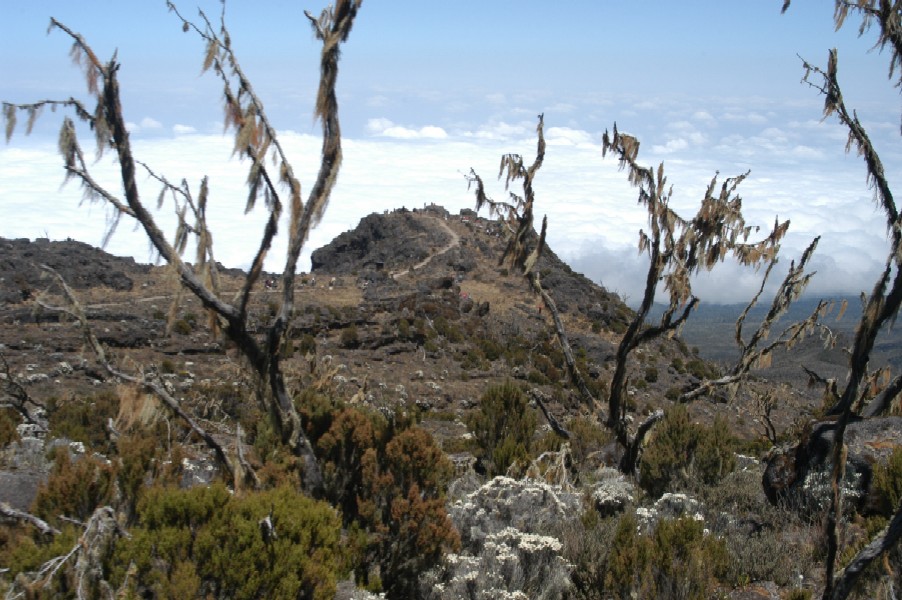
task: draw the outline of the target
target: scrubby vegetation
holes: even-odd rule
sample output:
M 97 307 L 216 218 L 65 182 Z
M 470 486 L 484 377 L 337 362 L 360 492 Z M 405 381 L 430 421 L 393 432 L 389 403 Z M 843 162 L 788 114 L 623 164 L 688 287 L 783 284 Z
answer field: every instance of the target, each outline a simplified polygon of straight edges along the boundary
M 471 414 L 468 420 L 468 427 L 474 434 L 481 452 L 480 459 L 485 470 L 491 476 L 506 474 L 512 466 L 523 468 L 529 458 L 537 421 L 535 414 L 529 406 L 525 393 L 518 385 L 508 381 L 502 385 L 487 389 L 480 401 L 479 408 Z
M 707 485 L 716 484 L 735 467 L 734 441 L 728 425 L 723 418 L 717 416 L 710 426 L 692 422 L 687 407 L 677 404 L 670 409 L 655 429 L 643 455 L 640 467 L 640 486 L 653 496 L 660 496 L 665 490 L 672 489 L 677 485 L 684 486 L 692 482 L 699 481 Z
M 340 46 L 348 37 L 361 1 L 341 0 L 317 17 L 307 15 L 323 48 L 316 114 L 323 126 L 323 156 L 312 190 L 306 199 L 260 102 L 236 60 L 224 23 L 218 31 L 202 12 L 199 26 L 170 6 L 185 31 L 199 34 L 206 51 L 203 65 L 223 82 L 226 127 L 234 134 L 236 152 L 250 163 L 248 209 L 263 197 L 269 219 L 253 262 L 234 296 L 223 292 L 206 218 L 207 180 L 194 192 L 143 167 L 176 203 L 180 231 L 168 241 L 143 205 L 119 97 L 116 58 L 102 64 L 85 39 L 54 19 L 51 26 L 73 39 L 73 54 L 85 69 L 92 108 L 75 99 L 3 105 L 9 138 L 23 110 L 32 123 L 43 107 L 69 109 L 95 134 L 99 153 L 115 150 L 125 195 L 121 200 L 92 179 L 70 117 L 64 119 L 60 142 L 67 173 L 93 198 L 138 221 L 178 282 L 165 334 L 190 339 L 207 331 L 214 342 L 192 352 L 240 357 L 222 362 L 229 376 L 195 382 L 188 356 L 173 350 L 156 365 L 133 363 L 109 352 L 96 336 L 76 293 L 48 266 L 61 307 L 36 296 L 40 309 L 70 315 L 103 374 L 91 371 L 91 381 L 112 378 L 119 385 L 89 395 L 64 392 L 40 402 L 29 396 L 28 380 L 3 363 L 0 445 L 42 480 L 27 511 L 0 504 L 0 589 L 7 597 L 334 598 L 340 583 L 391 598 L 712 598 L 766 584 L 786 597 L 893 597 L 902 585 L 902 451 L 895 430 L 902 379 L 868 365 L 879 332 L 896 319 L 902 302 L 900 217 L 876 151 L 840 93 L 834 51 L 825 70 L 804 62 L 807 77 L 850 133 L 849 144 L 861 152 L 893 240 L 884 270 L 865 304 L 844 384 L 810 373 L 813 382 L 824 384 L 823 414 L 802 415 L 779 435 L 770 417 L 779 395 L 749 374 L 818 329 L 827 305 L 768 339 L 779 318 L 810 281 L 807 265 L 817 239 L 790 268 L 764 319 L 749 337 L 742 323 L 763 292 L 755 295 L 735 328 L 740 360 L 725 370 L 705 362 L 674 337 L 697 303 L 690 278 L 730 257 L 769 276 L 788 223 L 779 223 L 757 240 L 743 216 L 737 191 L 746 174 L 710 182 L 696 215 L 686 219 L 672 210 L 665 171 L 638 162 L 639 140 L 614 128 L 601 143 L 627 171 L 650 221 L 639 247 L 648 257 L 647 288 L 635 313 L 616 302 L 564 312 L 543 282 L 574 273 L 547 265 L 546 222 L 535 231 L 533 182 L 545 156 L 544 117 L 538 117 L 536 160 L 505 154 L 498 173 L 524 189 L 493 202 L 474 171 L 477 208 L 488 207 L 506 230 L 504 260 L 490 274 L 519 275 L 539 302 L 516 307 L 531 323 L 489 319 L 491 304 L 464 297 L 449 276 L 407 289 L 379 268 L 360 288 L 392 288 L 374 301 L 398 308 L 392 315 L 362 315 L 351 303 L 295 307 L 295 273 L 303 242 L 325 208 L 342 159 L 335 84 Z M 880 29 L 879 45 L 891 47 L 894 68 L 902 55 L 898 8 L 888 2 L 836 3 L 837 27 L 852 10 Z M 443 359 L 442 370 L 408 372 L 393 385 L 369 380 L 372 365 L 365 359 L 341 362 L 321 351 L 326 346 L 353 358 L 386 346 L 379 363 L 406 352 L 422 364 Z M 262 285 L 262 266 L 285 208 L 290 221 L 284 274 L 256 305 L 251 294 Z M 744 395 L 758 400 L 758 413 L 729 420 L 711 407 Z M 850 434 L 881 418 L 889 425 L 854 447 Z M 657 324 L 648 317 L 660 283 L 669 302 Z M 179 308 L 185 289 L 204 307 L 200 315 Z M 734 427 L 755 418 L 755 433 L 740 442 Z M 454 400 L 444 387 L 452 380 L 472 396 Z M 181 257 L 192 235 L 199 251 L 192 265 Z M 767 465 L 736 451 L 752 447 Z M 21 449 L 36 441 L 38 457 Z

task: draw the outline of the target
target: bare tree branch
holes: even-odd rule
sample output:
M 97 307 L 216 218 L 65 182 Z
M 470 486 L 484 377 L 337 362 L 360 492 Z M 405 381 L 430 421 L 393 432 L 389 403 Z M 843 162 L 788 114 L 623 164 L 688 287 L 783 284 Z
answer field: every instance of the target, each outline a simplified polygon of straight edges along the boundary
M 138 385 L 154 393 L 168 408 L 185 422 L 210 448 L 224 472 L 232 476 L 237 472 L 235 466 L 223 448 L 215 438 L 198 424 L 196 420 L 187 413 L 178 402 L 159 381 L 143 373 L 139 375 L 126 374 L 112 366 L 102 346 L 93 333 L 83 309 L 71 289 L 57 271 L 46 265 L 40 265 L 43 269 L 54 277 L 70 306 L 66 308 L 54 307 L 41 302 L 41 306 L 50 310 L 63 310 L 77 319 L 87 342 L 94 352 L 103 368 L 113 377 Z
M 45 521 L 31 514 L 14 508 L 5 502 L 0 502 L 0 516 L 11 519 L 24 522 L 36 527 L 42 534 L 49 535 L 59 535 L 60 531 L 52 527 Z
M 777 262 L 775 258 L 770 261 L 758 291 L 737 320 L 735 338 L 739 346 L 740 356 L 735 364 L 727 374 L 720 378 L 705 380 L 693 389 L 680 396 L 680 402 L 688 402 L 709 393 L 715 388 L 729 386 L 735 391 L 738 385 L 746 379 L 753 368 L 763 368 L 770 365 L 774 352 L 780 348 L 791 348 L 817 329 L 827 332 L 825 340 L 828 345 L 836 342 L 831 332 L 818 323 L 829 309 L 829 304 L 821 300 L 806 320 L 787 326 L 774 341 L 766 345 L 762 343 L 769 337 L 771 329 L 788 310 L 793 302 L 799 298 L 815 272 L 806 273 L 805 270 L 820 238 L 816 236 L 803 253 L 797 265 L 794 260 L 786 276 L 775 293 L 769 310 L 748 341 L 743 341 L 742 330 L 749 311 L 755 306 L 763 292 L 768 278 Z
M 306 204 L 301 197 L 301 187 L 260 101 L 237 61 L 224 20 L 224 6 L 218 33 L 202 10 L 200 27 L 183 17 L 172 2 L 166 3 L 181 21 L 184 31 L 194 30 L 205 42 L 204 70 L 212 68 L 222 82 L 226 128 L 234 132 L 235 152 L 249 159 L 247 211 L 253 208 L 259 195 L 264 196 L 269 214 L 258 247 L 235 306 L 221 299 L 212 251 L 212 236 L 206 223 L 207 179 L 202 180 L 196 203 L 185 181 L 179 188 L 144 165 L 149 174 L 164 185 L 160 198 L 168 192 L 181 199 L 175 203 L 179 227 L 172 242 L 165 237 L 141 198 L 136 181 L 136 161 L 131 147 L 120 101 L 118 78 L 119 65 L 115 56 L 104 65 L 80 35 L 53 19 L 50 27 L 60 29 L 73 39 L 72 57 L 84 70 L 89 94 L 98 102 L 93 112 L 77 101 L 45 101 L 31 105 L 3 104 L 8 138 L 12 133 L 19 110 L 29 114 L 29 128 L 44 105 L 69 107 L 91 125 L 100 155 L 108 147 L 116 151 L 124 194 L 124 201 L 103 189 L 91 176 L 76 138 L 74 124 L 66 118 L 59 141 L 68 176 L 77 176 L 90 199 L 101 199 L 113 206 L 115 215 L 106 235 L 111 235 L 121 214 L 136 218 L 159 255 L 172 267 L 185 287 L 198 298 L 210 315 L 214 331 L 222 321 L 226 335 L 234 341 L 268 391 L 263 396 L 277 433 L 302 461 L 304 487 L 315 494 L 322 486 L 322 476 L 312 448 L 301 427 L 300 417 L 286 388 L 280 364 L 283 338 L 294 311 L 294 282 L 298 259 L 311 227 L 318 223 L 327 205 L 342 160 L 336 91 L 340 44 L 347 39 L 362 0 L 340 0 L 317 18 L 307 15 L 322 46 L 320 80 L 315 112 L 323 127 L 323 146 L 319 172 Z M 260 341 L 255 337 L 248 325 L 248 308 L 251 291 L 262 273 L 263 262 L 277 232 L 282 209 L 279 186 L 287 188 L 289 200 L 288 247 L 282 281 L 282 307 Z M 190 235 L 197 239 L 197 259 L 193 267 L 180 258 Z M 279 176 L 272 176 L 264 162 L 270 155 Z M 194 216 L 194 224 L 187 223 L 188 212 Z
M 891 244 L 884 268 L 866 301 L 851 350 L 849 372 L 845 387 L 827 413 L 836 418 L 832 449 L 831 498 L 825 522 L 825 535 L 827 539 L 826 566 L 824 598 L 845 598 L 861 567 L 887 549 L 877 538 L 868 545 L 869 553 L 865 562 L 853 561 L 855 568 L 836 575 L 836 562 L 839 551 L 838 527 L 842 517 L 842 479 L 846 461 L 844 439 L 845 429 L 852 418 L 861 414 L 867 391 L 865 382 L 872 379 L 867 366 L 877 337 L 884 325 L 895 320 L 902 304 L 902 225 L 899 212 L 880 158 L 855 112 L 847 110 L 838 79 L 838 53 L 835 49 L 829 51 L 826 71 L 803 60 L 804 80 L 824 96 L 824 118 L 835 115 L 849 131 L 846 151 L 854 146 L 864 159 L 868 185 L 875 190 L 875 200 L 885 213 Z M 842 27 L 849 11 L 857 11 L 862 17 L 859 35 L 876 23 L 879 27 L 878 48 L 891 47 L 889 75 L 892 79 L 896 67 L 902 64 L 902 18 L 898 3 L 890 0 L 862 0 L 855 2 L 836 0 L 834 18 L 837 30 Z M 897 394 L 898 379 L 884 391 L 884 397 L 866 410 L 867 414 L 876 414 L 888 400 L 888 396 Z M 898 538 L 898 511 L 892 522 L 896 525 L 894 536 Z
M 32 425 L 39 425 L 39 423 L 31 413 L 27 406 L 29 404 L 42 409 L 46 409 L 43 405 L 33 400 L 26 389 L 19 380 L 12 372 L 4 352 L 0 352 L 0 363 L 2 363 L 2 384 L 3 390 L 10 400 L 7 404 L 4 399 L 4 404 L 19 413 L 26 422 Z
M 867 567 L 876 559 L 893 548 L 902 536 L 902 501 L 887 526 L 879 533 L 853 558 L 845 568 L 839 570 L 836 574 L 829 600 L 842 600 L 848 597 L 852 591 L 858 579 Z

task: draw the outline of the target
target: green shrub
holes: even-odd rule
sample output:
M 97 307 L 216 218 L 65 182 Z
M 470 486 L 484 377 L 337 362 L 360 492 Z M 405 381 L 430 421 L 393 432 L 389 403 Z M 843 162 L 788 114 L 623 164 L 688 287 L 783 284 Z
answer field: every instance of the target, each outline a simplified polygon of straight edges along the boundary
M 585 417 L 574 417 L 567 424 L 567 428 L 571 435 L 569 442 L 573 459 L 577 465 L 584 464 L 589 455 L 602 449 L 611 439 L 611 434 L 609 430 L 592 419 Z
M 655 383 L 658 379 L 658 370 L 654 367 L 649 367 L 645 370 L 644 377 L 644 381 L 650 383 Z
M 527 381 L 535 385 L 547 385 L 551 383 L 546 376 L 536 369 L 531 369 L 527 375 Z
M 725 476 L 734 470 L 736 463 L 735 454 L 736 438 L 732 433 L 725 418 L 717 416 L 710 427 L 698 426 L 698 431 L 694 453 L 693 476 L 699 478 L 704 484 L 709 485 L 717 483 Z
M 0 564 L 11 570 L 7 576 L 25 572 L 34 572 L 47 561 L 66 554 L 75 546 L 83 530 L 72 523 L 60 523 L 60 535 L 53 536 L 49 539 L 38 532 L 34 527 L 0 527 Z M 61 592 L 58 597 L 66 597 Z M 53 597 L 51 593 L 45 597 Z
M 611 331 L 617 334 L 621 334 L 625 333 L 628 327 L 627 321 L 617 319 L 619 320 L 614 320 L 609 323 L 609 327 Z
M 873 470 L 872 489 L 876 502 L 875 508 L 877 513 L 885 517 L 891 516 L 902 498 L 902 446 L 897 446 L 893 451 L 885 464 L 878 463 Z
M 33 513 L 49 522 L 56 522 L 58 516 L 65 516 L 85 522 L 97 507 L 109 503 L 113 498 L 115 491 L 115 468 L 106 461 L 94 455 L 87 455 L 73 461 L 66 448 L 57 448 L 54 452 L 54 464 L 47 481 L 40 486 L 32 508 Z
M 497 360 L 503 356 L 505 351 L 505 347 L 493 339 L 487 338 L 480 338 L 478 341 L 478 345 L 487 360 L 493 361 Z
M 172 331 L 181 335 L 189 335 L 193 330 L 193 325 L 183 318 L 175 321 L 172 326 Z
M 4 447 L 10 443 L 19 440 L 19 435 L 16 429 L 21 419 L 12 409 L 4 408 L 0 408 L 0 448 Z
M 481 398 L 479 408 L 468 415 L 467 424 L 478 442 L 480 449 L 480 456 L 490 475 L 504 474 L 512 464 L 527 460 L 530 454 L 532 440 L 536 428 L 537 418 L 521 388 L 508 380 L 503 384 L 489 387 Z
M 351 562 L 355 565 L 358 582 L 373 590 L 385 590 L 391 598 L 406 598 L 414 595 L 419 574 L 438 563 L 444 550 L 458 548 L 459 537 L 445 511 L 444 494 L 453 472 L 453 466 L 429 434 L 413 424 L 412 419 L 396 414 L 390 421 L 380 413 L 351 408 L 332 407 L 321 398 L 304 404 L 304 421 L 323 469 L 326 498 L 341 509 L 344 525 L 353 535 Z
M 117 544 L 112 567 L 114 585 L 121 585 L 131 564 L 134 570 L 128 580 L 128 589 L 133 595 L 175 598 L 215 597 L 244 598 L 333 598 L 344 560 L 340 517 L 325 503 L 313 500 L 287 487 L 235 497 L 219 482 L 210 486 L 186 490 L 158 487 L 149 490 L 139 507 L 139 525 L 133 529 L 131 537 Z M 260 522 L 270 516 L 275 536 L 269 536 Z
M 585 533 L 589 540 L 582 540 L 568 547 L 568 558 L 576 565 L 572 577 L 576 587 L 574 597 L 598 599 L 617 598 L 672 598 L 703 599 L 714 597 L 728 569 L 729 557 L 724 542 L 714 536 L 704 534 L 702 523 L 689 518 L 660 521 L 651 533 L 640 532 L 636 517 L 629 512 L 624 514 L 613 524 L 602 522 L 589 528 Z
M 666 414 L 663 420 L 655 429 L 651 440 L 643 453 L 640 465 L 640 486 L 654 496 L 659 496 L 672 484 L 686 484 L 698 479 L 707 484 L 714 484 L 735 467 L 735 457 L 733 450 L 735 441 L 726 422 L 718 416 L 712 426 L 708 427 L 691 423 L 688 411 L 684 405 L 675 405 Z
M 459 328 L 445 317 L 440 315 L 434 319 L 433 324 L 436 332 L 447 340 L 452 343 L 459 343 L 464 340 L 464 336 Z
M 62 437 L 81 442 L 94 449 L 105 449 L 108 443 L 107 421 L 111 418 L 115 419 L 119 410 L 119 398 L 113 391 L 106 391 L 86 398 L 75 397 L 65 400 L 51 398 L 48 402 L 49 439 Z
M 671 386 L 665 393 L 665 398 L 673 402 L 678 401 L 682 393 L 679 387 L 675 386 Z
M 708 379 L 717 377 L 717 372 L 715 368 L 699 358 L 694 358 L 686 364 L 686 369 L 690 374 L 699 379 Z M 697 355 L 697 348 L 693 348 L 693 350 Z
M 407 340 L 411 335 L 411 329 L 410 324 L 407 319 L 401 318 L 398 322 L 398 334 L 399 338 Z
M 339 343 L 340 343 L 340 347 L 347 349 L 353 349 L 359 347 L 360 342 L 359 337 L 358 330 L 355 324 L 352 324 L 341 331 Z
M 313 335 L 305 333 L 301 338 L 295 349 L 303 356 L 316 353 L 316 341 Z

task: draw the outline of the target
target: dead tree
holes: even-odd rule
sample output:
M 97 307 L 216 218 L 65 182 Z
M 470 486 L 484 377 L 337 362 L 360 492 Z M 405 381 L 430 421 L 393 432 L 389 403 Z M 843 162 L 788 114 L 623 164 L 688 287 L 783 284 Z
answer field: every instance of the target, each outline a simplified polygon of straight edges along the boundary
M 640 232 L 639 251 L 648 253 L 650 259 L 643 299 L 618 348 L 615 370 L 607 401 L 608 413 L 605 421 L 624 450 L 621 469 L 629 474 L 635 472 L 644 438 L 664 414 L 659 410 L 638 426 L 635 432 L 630 431 L 626 400 L 629 356 L 639 346 L 657 338 L 674 335 L 686 320 L 699 300 L 691 293 L 691 276 L 703 270 L 709 270 L 731 254 L 743 265 L 756 266 L 774 259 L 789 222 L 776 222 L 772 231 L 761 240 L 749 242 L 749 237 L 759 229 L 745 224 L 741 211 L 741 201 L 734 192 L 746 175 L 728 179 L 719 185 L 715 175 L 708 187 L 698 212 L 692 220 L 685 220 L 669 207 L 670 194 L 662 164 L 656 170 L 638 165 L 637 159 L 639 143 L 636 138 L 619 132 L 615 125 L 612 136 L 606 132 L 603 141 L 603 154 L 617 153 L 622 168 L 627 168 L 629 181 L 639 188 L 639 202 L 648 210 L 650 233 Z M 544 248 L 548 221 L 545 217 L 538 235 L 534 228 L 534 201 L 533 180 L 544 159 L 543 118 L 540 114 L 537 130 L 538 142 L 536 159 L 528 168 L 520 155 L 510 154 L 502 156 L 498 178 L 504 177 L 508 201 L 495 201 L 487 196 L 482 179 L 472 169 L 468 178 L 475 190 L 477 211 L 486 205 L 491 213 L 504 217 L 508 222 L 509 240 L 501 262 L 508 260 L 528 281 L 531 289 L 540 296 L 552 317 L 570 375 L 589 406 L 594 406 L 596 401 L 577 368 L 564 326 L 553 299 L 543 287 L 535 266 Z M 669 303 L 658 325 L 647 325 L 647 318 L 662 280 L 669 295 Z M 522 181 L 523 195 L 510 192 L 509 187 L 513 181 Z M 564 436 L 567 432 L 553 423 L 554 429 Z
M 680 402 L 688 402 L 710 393 L 717 388 L 726 387 L 732 399 L 753 369 L 770 367 L 775 350 L 790 349 L 816 331 L 820 332 L 825 345 L 833 347 L 836 341 L 835 335 L 819 321 L 833 309 L 832 302 L 821 300 L 806 319 L 790 324 L 774 339 L 768 343 L 771 330 L 788 310 L 793 302 L 800 297 L 815 272 L 806 272 L 806 267 L 819 241 L 819 237 L 813 240 L 803 253 L 798 264 L 792 261 L 787 274 L 775 293 L 767 313 L 748 340 L 744 339 L 743 328 L 750 311 L 759 302 L 771 273 L 778 261 L 777 257 L 770 261 L 763 277 L 758 291 L 742 312 L 735 325 L 735 340 L 741 354 L 733 367 L 724 375 L 716 379 L 708 379 L 680 396 Z M 773 397 L 757 399 L 764 416 L 769 419 Z M 775 442 L 776 433 L 768 420 L 766 424 L 768 438 Z M 845 308 L 844 303 L 838 315 L 841 316 Z
M 846 428 L 852 419 L 872 417 L 886 411 L 902 387 L 899 377 L 891 382 L 885 370 L 871 371 L 869 367 L 870 356 L 881 329 L 895 322 L 902 304 L 902 220 L 881 160 L 856 113 L 847 109 L 838 78 L 838 52 L 833 48 L 828 55 L 826 70 L 803 60 L 804 80 L 824 97 L 824 119 L 834 115 L 848 131 L 846 150 L 854 148 L 865 163 L 868 186 L 874 190 L 874 200 L 885 214 L 890 247 L 883 269 L 869 295 L 863 294 L 863 310 L 851 349 L 848 375 L 842 391 L 826 391 L 831 406 L 827 413 L 836 420 L 832 449 L 831 498 L 825 521 L 825 532 L 827 540 L 825 599 L 840 599 L 848 596 L 865 567 L 891 549 L 902 536 L 902 504 L 897 508 L 888 525 L 842 569 L 837 570 L 843 498 L 841 482 L 844 476 L 846 457 L 844 439 Z M 875 46 L 881 50 L 890 48 L 889 78 L 899 85 L 902 81 L 902 15 L 898 2 L 890 0 L 836 0 L 834 18 L 838 30 L 851 12 L 861 17 L 860 36 L 876 25 L 878 36 Z M 889 384 L 884 386 L 875 385 L 881 377 Z M 783 12 L 790 6 L 790 0 L 784 0 Z M 884 388 L 877 394 L 872 393 L 876 386 Z
M 698 211 L 692 219 L 683 219 L 670 206 L 672 188 L 667 185 L 663 162 L 655 169 L 640 165 L 637 161 L 639 142 L 635 137 L 619 132 L 615 124 L 611 136 L 606 131 L 603 140 L 603 155 L 612 152 L 617 155 L 621 169 L 627 169 L 629 182 L 640 189 L 638 201 L 648 211 L 650 232 L 639 231 L 639 251 L 648 253 L 649 261 L 643 298 L 619 345 L 609 397 L 608 424 L 624 447 L 623 471 L 635 472 L 644 435 L 652 427 L 648 422 L 641 424 L 635 435 L 629 434 L 625 397 L 628 386 L 627 371 L 630 352 L 656 338 L 675 336 L 699 301 L 692 292 L 691 277 L 703 271 L 708 271 L 731 255 L 742 265 L 757 268 L 762 264 L 776 259 L 780 241 L 788 230 L 789 222 L 776 221 L 770 233 L 760 240 L 749 242 L 750 237 L 760 228 L 747 225 L 741 211 L 741 200 L 735 192 L 748 173 L 719 182 L 717 174 L 713 177 L 706 190 Z M 662 280 L 669 302 L 658 324 L 647 324 L 647 319 Z
M 96 509 L 83 527 L 84 531 L 70 550 L 45 562 L 33 573 L 18 575 L 8 589 L 5 598 L 25 598 L 42 597 L 44 592 L 52 592 L 52 586 L 56 577 L 63 573 L 68 577 L 69 595 L 80 600 L 88 598 L 113 598 L 119 595 L 103 577 L 103 561 L 118 538 L 129 536 L 117 522 L 115 512 L 110 506 L 101 506 Z M 36 521 L 43 523 L 31 515 L 15 511 L 17 518 L 23 518 L 37 526 Z M 59 533 L 52 529 L 46 533 L 54 534 Z
M 106 236 L 108 240 L 122 215 L 136 220 L 160 256 L 175 270 L 182 285 L 197 298 L 238 349 L 262 384 L 262 400 L 277 433 L 303 463 L 303 485 L 313 494 L 321 488 L 322 477 L 310 443 L 301 428 L 300 418 L 283 378 L 280 353 L 285 333 L 293 313 L 295 272 L 303 244 L 324 213 L 341 164 L 341 138 L 335 89 L 341 43 L 347 40 L 362 0 L 339 0 L 316 17 L 305 13 L 322 45 L 319 88 L 314 113 L 322 125 L 323 141 L 319 172 L 307 199 L 302 198 L 301 186 L 257 95 L 241 68 L 233 49 L 222 12 L 217 28 L 201 10 L 199 25 L 185 19 L 171 2 L 167 3 L 186 32 L 194 31 L 205 42 L 204 71 L 211 70 L 222 82 L 226 126 L 234 135 L 235 153 L 249 162 L 247 210 L 252 210 L 262 196 L 268 215 L 252 265 L 235 302 L 222 297 L 216 284 L 212 237 L 206 221 L 208 188 L 204 179 L 195 200 L 186 181 L 178 186 L 146 169 L 163 184 L 158 203 L 170 194 L 178 217 L 178 229 L 172 239 L 162 233 L 137 183 L 136 172 L 140 163 L 132 150 L 120 98 L 118 73 L 121 66 L 115 57 L 102 63 L 83 37 L 53 18 L 49 29 L 62 31 L 72 39 L 72 59 L 84 69 L 89 99 L 44 100 L 29 104 L 3 103 L 7 141 L 13 133 L 18 113 L 27 114 L 26 134 L 44 107 L 68 109 L 92 129 L 99 154 L 112 150 L 116 154 L 124 197 L 118 196 L 93 178 L 76 135 L 74 118 L 64 117 L 58 140 L 67 179 L 77 179 L 89 200 L 108 203 L 115 214 Z M 288 246 L 281 283 L 281 308 L 258 339 L 249 326 L 248 314 L 251 292 L 260 282 L 264 260 L 281 225 L 287 229 Z M 194 266 L 188 263 L 181 256 L 192 238 L 198 249 Z
M 532 292 L 539 295 L 552 318 L 571 378 L 587 401 L 594 402 L 592 394 L 577 367 L 569 340 L 554 299 L 541 285 L 540 273 L 535 270 L 536 264 L 544 249 L 547 226 L 547 217 L 543 218 L 541 232 L 537 238 L 534 226 L 533 208 L 535 199 L 532 181 L 543 163 L 546 146 L 544 136 L 544 118 L 540 113 L 537 126 L 537 151 L 535 161 L 527 168 L 520 154 L 505 154 L 501 160 L 498 177 L 505 176 L 505 190 L 509 192 L 509 201 L 495 201 L 486 195 L 484 183 L 480 176 L 472 169 L 467 177 L 470 187 L 475 188 L 476 211 L 488 206 L 490 213 L 505 219 L 509 237 L 508 242 L 499 264 L 509 261 L 526 279 Z M 536 402 L 552 427 L 561 437 L 569 438 L 569 433 L 550 413 L 540 398 L 535 397 Z M 522 180 L 523 195 L 519 195 L 509 191 L 510 182 Z

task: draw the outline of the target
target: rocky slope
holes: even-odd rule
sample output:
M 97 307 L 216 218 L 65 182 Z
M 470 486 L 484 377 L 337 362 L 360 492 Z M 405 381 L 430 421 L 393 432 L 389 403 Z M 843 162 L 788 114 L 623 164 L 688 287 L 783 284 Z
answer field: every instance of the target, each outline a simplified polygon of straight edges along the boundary
M 765 581 L 744 586 L 733 597 L 776 597 L 791 578 L 776 548 L 809 549 L 805 525 L 782 526 L 787 516 L 770 508 L 761 485 L 762 465 L 747 457 L 717 486 L 692 485 L 697 498 L 671 492 L 653 499 L 610 468 L 617 460 L 617 444 L 602 441 L 586 452 L 583 437 L 571 440 L 570 454 L 555 451 L 542 421 L 535 445 L 550 448 L 531 468 L 540 479 L 480 478 L 468 419 L 488 387 L 513 379 L 543 400 L 562 423 L 579 416 L 597 429 L 617 345 L 632 312 L 616 297 L 572 270 L 549 250 L 538 265 L 542 281 L 559 306 L 581 367 L 601 401 L 589 408 L 570 384 L 548 315 L 521 279 L 500 262 L 504 246 L 503 225 L 466 210 L 455 216 L 435 205 L 423 209 L 369 215 L 355 228 L 313 253 L 313 271 L 297 279 L 296 308 L 283 354 L 289 385 L 304 380 L 339 401 L 365 405 L 386 414 L 412 413 L 451 457 L 460 476 L 449 491 L 448 507 L 463 546 L 442 568 L 424 575 L 425 597 L 442 598 L 472 587 L 474 581 L 533 597 L 542 590 L 557 598 L 588 573 L 578 561 L 595 561 L 601 551 L 587 541 L 595 534 L 609 544 L 614 532 L 576 519 L 584 506 L 593 506 L 603 520 L 632 510 L 642 531 L 652 532 L 656 518 L 688 516 L 729 543 L 731 556 Z M 61 447 L 73 456 L 104 446 L 127 421 L 167 422 L 167 413 L 101 370 L 72 319 L 51 307 L 65 304 L 52 280 L 41 276 L 41 263 L 54 267 L 75 289 L 93 330 L 121 370 L 157 372 L 167 388 L 221 444 L 233 447 L 238 423 L 251 428 L 256 388 L 230 344 L 206 327 L 204 310 L 190 294 L 180 293 L 168 269 L 114 257 L 78 242 L 0 240 L 0 380 L 4 401 L 28 402 L 37 422 L 19 424 L 17 437 L 0 450 L 0 501 L 27 510 L 51 467 L 47 450 Z M 680 338 L 660 340 L 638 349 L 630 363 L 629 411 L 638 418 L 672 405 L 675 394 L 713 372 Z M 815 451 L 831 434 L 828 425 L 808 433 L 809 446 L 784 449 L 766 475 L 767 493 L 800 505 L 818 505 L 825 456 Z M 767 381 L 765 371 L 749 384 L 777 399 L 770 416 L 779 434 L 807 421 L 817 408 L 819 392 Z M 692 423 L 707 425 L 720 415 L 751 450 L 763 429 L 745 395 L 728 404 L 718 395 L 690 406 Z M 898 440 L 900 421 L 889 419 L 877 433 L 887 440 L 876 456 L 868 432 L 856 434 L 851 484 L 866 488 L 875 460 L 883 460 Z M 206 445 L 188 435 L 181 441 L 181 482 L 185 487 L 209 482 L 215 470 Z M 260 324 L 273 317 L 279 304 L 278 289 L 262 284 L 278 278 L 268 274 L 252 294 L 251 312 Z M 243 273 L 221 269 L 223 297 L 230 299 L 242 284 Z M 770 526 L 781 531 L 752 538 Z M 366 597 L 349 585 L 348 597 Z M 858 504 L 865 508 L 869 498 L 860 494 Z M 247 446 L 251 461 L 262 460 Z M 817 572 L 807 558 L 805 572 Z

